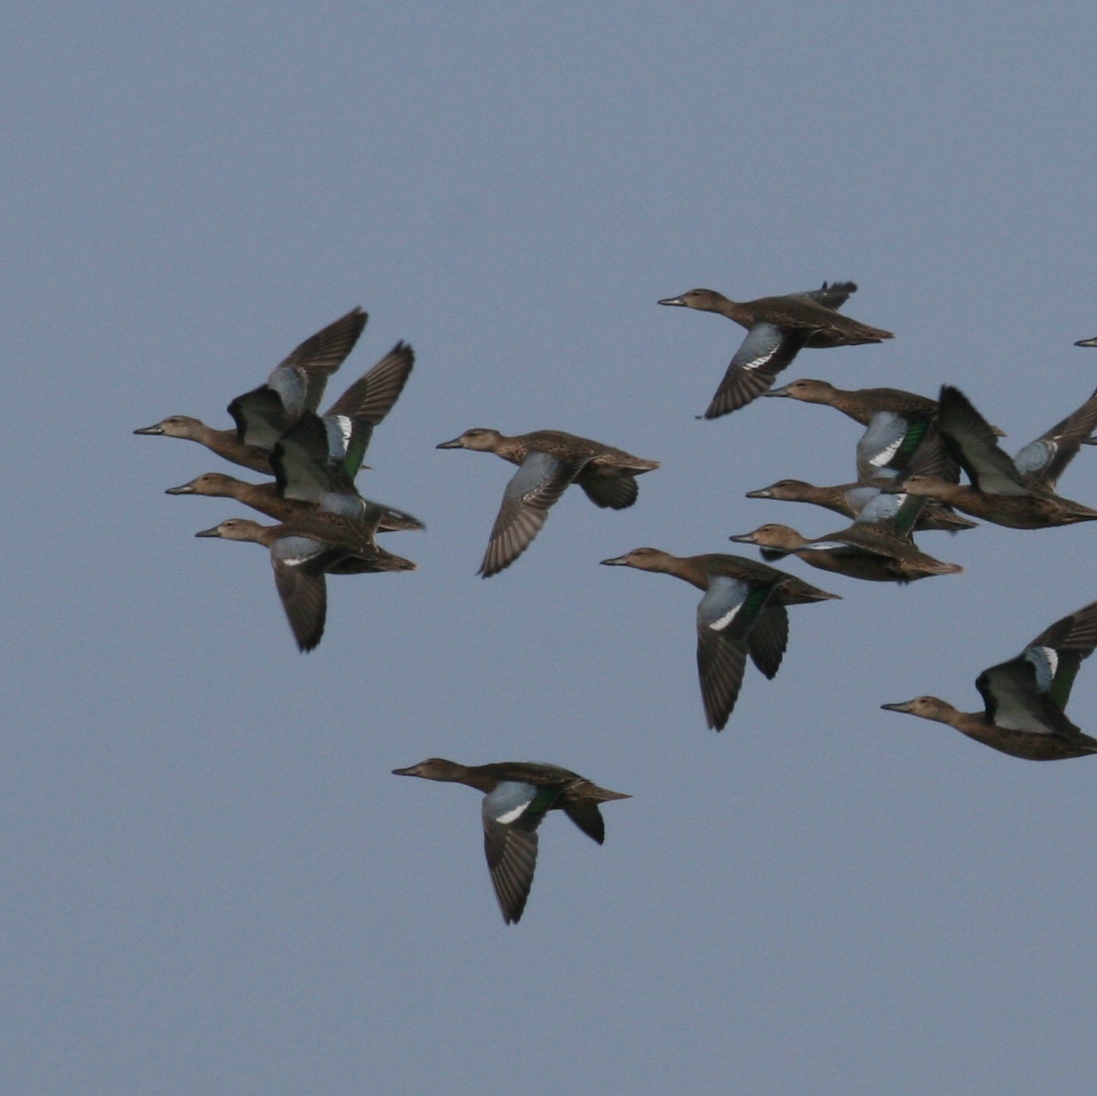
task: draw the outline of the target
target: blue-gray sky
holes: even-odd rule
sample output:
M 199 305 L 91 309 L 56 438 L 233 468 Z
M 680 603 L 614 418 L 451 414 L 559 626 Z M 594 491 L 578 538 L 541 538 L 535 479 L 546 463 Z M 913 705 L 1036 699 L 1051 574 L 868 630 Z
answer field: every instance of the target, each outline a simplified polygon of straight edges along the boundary
M 1097 332 L 1095 12 L 1084 4 L 917 6 L 896 14 L 872 4 L 261 5 L 22 4 L 6 13 L 2 41 L 6 530 L 2 868 L 0 1072 L 7 1094 L 478 1094 L 526 1088 L 614 1093 L 1083 1095 L 1094 1088 L 1097 761 L 1026 764 L 877 706 L 928 691 L 975 709 L 974 677 L 1096 594 L 1091 528 L 923 535 L 922 547 L 967 571 L 900 589 L 788 567 L 845 599 L 793 610 L 789 654 L 773 683 L 751 670 L 726 732 L 705 731 L 693 657 L 696 592 L 675 580 L 595 565 L 643 543 L 683 554 L 730 550 L 726 536 L 774 519 L 820 535 L 842 524 L 824 511 L 742 498 L 782 475 L 832 483 L 851 478 L 856 426 L 829 409 L 768 400 L 718 422 L 698 422 L 742 333 L 722 318 L 655 307 L 656 299 L 706 285 L 741 299 L 856 279 L 848 314 L 898 334 L 890 344 L 803 353 L 786 375 L 923 391 L 957 383 L 1018 448 L 1085 400 L 1097 379 L 1097 354 L 1071 345 Z M 372 318 L 333 395 L 401 338 L 416 348 L 416 372 L 370 449 L 362 490 L 422 516 L 430 529 L 387 539 L 419 572 L 333 580 L 327 636 L 311 657 L 296 653 L 260 549 L 192 538 L 240 507 L 161 493 L 220 463 L 195 445 L 129 433 L 174 412 L 227 426 L 226 402 L 255 385 L 300 340 L 358 303 Z M 549 817 L 524 921 L 503 927 L 483 864 L 477 796 L 469 789 L 395 779 L 388 772 L 436 753 L 467 762 L 551 760 L 636 798 L 606 807 L 608 841 L 599 849 L 559 816 Z M 492 457 L 432 448 L 470 426 L 568 429 L 661 461 L 628 512 L 599 511 L 569 492 L 518 564 L 487 583 L 474 577 L 509 469 Z M 1097 453 L 1085 450 L 1060 484 L 1067 496 L 1097 504 Z M 1069 713 L 1085 729 L 1097 728 L 1097 665 L 1080 673 Z

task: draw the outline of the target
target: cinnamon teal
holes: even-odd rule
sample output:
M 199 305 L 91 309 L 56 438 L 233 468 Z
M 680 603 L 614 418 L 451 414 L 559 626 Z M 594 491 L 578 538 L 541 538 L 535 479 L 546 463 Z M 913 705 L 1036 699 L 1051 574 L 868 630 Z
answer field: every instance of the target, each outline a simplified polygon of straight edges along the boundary
M 870 484 L 852 483 L 829 486 L 817 486 L 797 479 L 782 479 L 764 488 L 746 492 L 746 498 L 810 503 L 833 511 L 853 520 L 859 517 L 866 505 L 881 494 L 881 488 Z M 952 533 L 978 527 L 976 523 L 954 512 L 938 502 L 930 500 L 929 504 L 919 514 L 913 526 L 914 531 L 938 530 Z
M 543 430 L 509 437 L 493 429 L 475 428 L 437 446 L 440 450 L 461 448 L 492 453 L 520 467 L 508 483 L 479 572 L 485 579 L 508 567 L 528 547 L 547 519 L 548 511 L 572 482 L 577 483 L 596 506 L 621 510 L 632 506 L 639 492 L 635 477 L 659 467 L 659 462 L 636 457 L 608 445 L 559 431 Z
M 430 758 L 414 766 L 392 770 L 394 774 L 464 784 L 485 793 L 482 805 L 485 853 L 494 889 L 505 923 L 510 924 L 520 921 L 532 885 L 538 848 L 538 828 L 549 810 L 563 810 L 578 828 L 600 845 L 604 843 L 605 826 L 598 804 L 631 796 L 599 787 L 574 772 L 552 765 L 530 762 L 506 762 L 467 767 L 441 758 Z
M 1080 663 L 1091 655 L 1097 642 L 1097 601 L 1050 625 L 1015 658 L 982 671 L 975 684 L 985 703 L 984 712 L 962 713 L 946 702 L 933 696 L 919 696 L 907 702 L 884 704 L 882 708 L 948 724 L 971 738 L 1011 756 L 1029 760 L 1052 760 L 1086 756 L 1097 752 L 1097 740 L 1085 734 L 1067 718 L 1064 712 Z
M 971 479 L 971 485 L 948 483 L 931 476 L 917 474 L 904 478 L 898 488 L 910 495 L 936 498 L 968 514 L 1009 528 L 1038 529 L 1097 519 L 1097 510 L 1055 494 L 1058 478 L 1097 425 L 1097 390 L 1081 407 L 1010 458 L 999 446 L 993 430 L 959 389 L 946 385 L 941 388 L 938 427 L 946 446 Z
M 937 408 L 936 401 L 917 394 L 891 388 L 870 388 L 855 390 L 840 389 L 826 381 L 803 378 L 764 393 L 766 397 L 792 398 L 803 402 L 827 405 L 835 408 L 865 427 L 877 412 L 890 412 L 905 415 L 935 415 Z
M 779 669 L 788 640 L 787 606 L 839 598 L 778 570 L 753 560 L 727 554 L 708 554 L 682 558 L 654 548 L 642 547 L 619 557 L 602 560 L 602 565 L 627 566 L 646 571 L 673 575 L 705 592 L 697 610 L 697 661 L 702 697 L 708 726 L 718 731 L 726 725 L 741 689 L 747 655 L 767 678 L 773 679 Z
M 322 638 L 326 616 L 326 591 L 325 574 L 353 574 L 416 569 L 416 564 L 379 548 L 374 542 L 372 530 L 367 526 L 335 514 L 317 512 L 274 526 L 267 526 L 245 519 L 229 519 L 212 528 L 198 532 L 196 536 L 258 543 L 269 549 L 277 589 L 299 649 L 306 652 L 315 648 Z
M 894 582 L 904 584 L 933 575 L 959 573 L 963 570 L 959 565 L 942 562 L 919 551 L 910 539 L 896 535 L 880 525 L 859 521 L 845 529 L 813 540 L 804 537 L 796 530 L 784 525 L 766 524 L 749 533 L 729 537 L 733 542 L 759 545 L 763 559 L 776 560 L 793 553 L 811 566 L 863 580 Z
M 711 289 L 695 289 L 679 296 L 659 300 L 660 305 L 685 307 L 724 315 L 749 331 L 736 352 L 703 418 L 712 419 L 739 409 L 766 392 L 799 351 L 805 347 L 822 348 L 880 342 L 893 337 L 892 333 L 863 324 L 842 315 L 836 311 L 857 288 L 853 282 L 830 284 L 824 283 L 821 290 L 736 302 Z
M 172 495 L 189 495 L 232 498 L 282 523 L 315 512 L 319 507 L 318 502 L 284 497 L 276 482 L 257 484 L 240 480 L 228 475 L 210 472 L 203 474 L 180 486 L 166 489 L 165 493 Z M 381 510 L 377 531 L 381 532 L 425 529 L 424 524 L 412 515 L 394 508 L 362 500 L 367 505 L 380 506 Z
M 152 426 L 136 429 L 134 434 L 175 437 L 198 442 L 226 459 L 255 471 L 272 474 L 268 454 L 282 429 L 287 428 L 305 407 L 315 410 L 330 374 L 337 370 L 353 348 L 369 317 L 360 308 L 356 308 L 301 343 L 271 374 L 266 384 L 234 400 L 228 409 L 237 424 L 237 430 L 217 430 L 189 416 L 173 415 Z

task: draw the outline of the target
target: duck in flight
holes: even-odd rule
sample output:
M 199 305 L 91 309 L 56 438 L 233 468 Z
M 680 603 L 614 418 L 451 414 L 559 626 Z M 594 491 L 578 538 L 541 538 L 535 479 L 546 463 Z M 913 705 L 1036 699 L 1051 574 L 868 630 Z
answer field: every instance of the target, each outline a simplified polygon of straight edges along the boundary
M 869 326 L 840 314 L 837 310 L 858 287 L 852 282 L 824 284 L 819 290 L 762 298 L 745 302 L 736 302 L 713 290 L 695 289 L 681 295 L 660 300 L 661 305 L 683 307 L 721 314 L 747 329 L 747 335 L 732 359 L 721 383 L 702 417 L 712 419 L 734 412 L 768 391 L 781 372 L 791 363 L 801 349 L 877 343 L 894 337 L 890 332 Z

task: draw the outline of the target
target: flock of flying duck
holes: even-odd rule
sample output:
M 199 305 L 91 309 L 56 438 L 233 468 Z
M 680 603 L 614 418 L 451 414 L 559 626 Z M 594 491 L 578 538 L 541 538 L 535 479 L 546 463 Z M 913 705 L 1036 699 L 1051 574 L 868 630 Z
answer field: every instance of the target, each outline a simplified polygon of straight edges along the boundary
M 1097 511 L 1056 494 L 1057 480 L 1083 444 L 1097 444 L 1097 394 L 1011 458 L 998 445 L 1002 432 L 987 422 L 959 389 L 945 384 L 936 400 L 887 387 L 845 391 L 820 380 L 798 380 L 775 390 L 776 379 L 802 349 L 880 343 L 892 333 L 854 321 L 838 311 L 857 287 L 852 283 L 824 284 L 819 290 L 739 302 L 702 288 L 657 303 L 722 314 L 748 330 L 702 418 L 712 419 L 734 412 L 760 397 L 781 397 L 833 406 L 866 428 L 857 446 L 857 481 L 825 487 L 785 478 L 746 497 L 815 503 L 852 520 L 844 529 L 811 540 L 788 526 L 769 523 L 729 539 L 758 546 L 764 562 L 718 552 L 685 558 L 645 546 L 601 563 L 673 575 L 704 591 L 697 609 L 697 665 L 707 726 L 720 731 L 733 712 L 748 661 L 771 680 L 779 670 L 788 641 L 788 607 L 839 597 L 769 565 L 790 554 L 817 568 L 864 580 L 905 583 L 962 569 L 921 552 L 912 540 L 914 531 L 974 529 L 967 515 L 1010 528 L 1037 529 L 1097 519 Z M 268 549 L 278 592 L 300 651 L 311 651 L 321 641 L 326 615 L 326 575 L 415 570 L 416 564 L 377 545 L 376 534 L 425 528 L 405 511 L 364 499 L 353 485 L 372 435 L 398 398 L 415 364 L 412 348 L 401 341 L 321 415 L 318 411 L 328 379 L 351 353 L 367 321 L 357 308 L 304 341 L 257 387 L 228 404 L 236 429 L 219 430 L 179 414 L 134 432 L 193 440 L 235 464 L 275 478 L 259 485 L 212 471 L 166 493 L 230 497 L 275 519 L 275 526 L 235 517 L 195 535 L 258 543 Z M 1050 625 L 1016 657 L 982 671 L 976 682 L 985 710 L 966 714 L 932 695 L 882 707 L 942 722 L 1002 752 L 1030 760 L 1063 759 L 1097 753 L 1097 740 L 1083 733 L 1063 712 L 1080 663 L 1097 647 L 1097 601 Z M 507 484 L 479 571 L 485 579 L 507 568 L 528 548 L 563 492 L 575 483 L 598 508 L 628 509 L 638 498 L 637 476 L 658 468 L 660 463 L 554 429 L 513 436 L 476 427 L 436 447 L 490 452 L 519 467 Z M 464 784 L 483 792 L 482 813 L 486 858 L 505 922 L 519 921 L 533 882 L 539 826 L 547 811 L 560 809 L 599 845 L 605 834 L 599 803 L 626 797 L 553 765 L 514 761 L 470 767 L 435 757 L 393 773 Z M 1097 337 L 1076 344 L 1097 347 Z

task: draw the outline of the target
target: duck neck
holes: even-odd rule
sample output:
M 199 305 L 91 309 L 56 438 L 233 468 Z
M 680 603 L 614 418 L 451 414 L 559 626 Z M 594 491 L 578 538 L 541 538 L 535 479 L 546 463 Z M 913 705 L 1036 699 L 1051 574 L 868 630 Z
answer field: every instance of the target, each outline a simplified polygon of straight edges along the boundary
M 492 451 L 501 458 L 520 466 L 528 454 L 528 448 L 520 438 L 501 436 L 497 439 Z
M 753 326 L 754 318 L 751 310 L 741 303 L 734 301 L 719 294 L 714 294 L 712 301 L 712 306 L 711 310 L 726 317 L 748 329 Z

